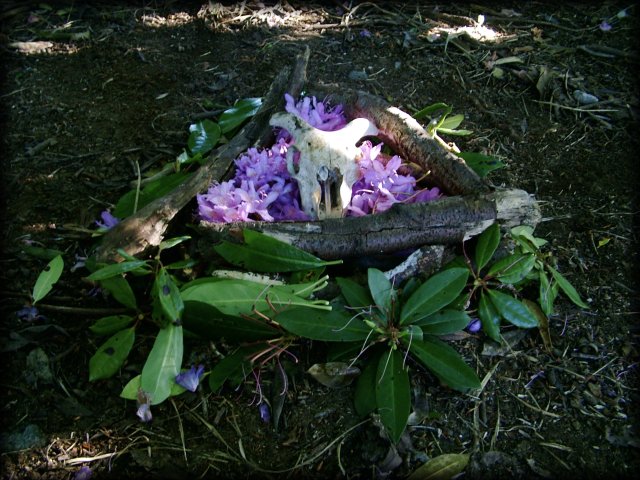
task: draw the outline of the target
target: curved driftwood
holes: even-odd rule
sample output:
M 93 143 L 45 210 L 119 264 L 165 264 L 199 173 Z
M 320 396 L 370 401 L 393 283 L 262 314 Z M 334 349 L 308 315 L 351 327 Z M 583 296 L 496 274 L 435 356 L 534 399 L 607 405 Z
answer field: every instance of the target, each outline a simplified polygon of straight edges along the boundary
M 211 251 L 211 245 L 225 239 L 242 238 L 241 231 L 245 229 L 256 230 L 312 253 L 324 259 L 334 259 L 394 252 L 429 245 L 458 244 L 480 233 L 496 221 L 506 227 L 524 224 L 534 226 L 540 221 L 540 213 L 534 198 L 523 190 L 509 189 L 482 194 L 446 197 L 435 201 L 407 205 L 397 204 L 385 212 L 360 217 L 334 218 L 310 222 L 241 222 L 229 224 L 203 223 L 200 228 L 203 238 L 200 245 L 203 252 Z

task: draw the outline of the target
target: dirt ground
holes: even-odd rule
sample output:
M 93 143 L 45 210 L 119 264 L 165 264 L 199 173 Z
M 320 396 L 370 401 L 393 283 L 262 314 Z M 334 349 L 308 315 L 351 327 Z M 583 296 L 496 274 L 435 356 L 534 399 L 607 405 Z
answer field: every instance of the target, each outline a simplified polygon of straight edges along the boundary
M 637 9 L 624 2 L 575 3 L 491 2 L 489 7 L 462 3 L 438 6 L 428 3 L 247 3 L 149 2 L 70 5 L 29 1 L 1 3 L 3 244 L 1 274 L 2 348 L 2 479 L 74 478 L 83 465 L 91 468 L 94 478 L 241 478 L 266 477 L 355 478 L 404 477 L 427 460 L 443 453 L 473 453 L 467 478 L 626 478 L 639 469 L 637 324 L 638 152 Z M 554 349 L 547 353 L 539 335 L 532 331 L 510 350 L 486 356 L 483 337 L 473 337 L 454 345 L 488 381 L 480 397 L 459 394 L 435 384 L 426 374 L 412 385 L 426 418 L 410 429 L 396 451 L 381 436 L 375 420 L 360 420 L 353 410 L 351 388 L 330 391 L 303 374 L 315 359 L 303 356 L 277 432 L 261 421 L 251 387 L 217 396 L 206 390 L 161 404 L 149 425 L 137 420 L 134 403 L 117 397 L 122 387 L 139 371 L 149 349 L 149 337 L 140 335 L 127 365 L 111 380 L 88 383 L 88 362 L 99 342 L 86 327 L 115 304 L 93 297 L 80 269 L 72 274 L 68 268 L 92 245 L 90 230 L 101 211 L 113 205 L 136 178 L 135 162 L 147 174 L 176 159 L 186 144 L 189 123 L 208 115 L 212 117 L 239 98 L 263 96 L 277 72 L 307 45 L 311 48 L 311 79 L 376 93 L 409 113 L 436 102 L 445 102 L 467 117 L 461 127 L 474 131 L 469 137 L 450 137 L 460 148 L 498 156 L 508 167 L 491 175 L 492 183 L 525 189 L 540 200 L 544 219 L 535 233 L 549 241 L 560 268 L 592 307 L 582 311 L 562 297 L 550 322 Z M 28 324 L 16 318 L 46 260 L 28 253 L 27 245 L 65 251 L 65 276 L 40 308 L 44 317 Z M 498 44 L 443 31 L 472 25 L 482 13 L 486 26 L 504 36 Z M 191 342 L 188 352 L 213 364 L 212 344 Z

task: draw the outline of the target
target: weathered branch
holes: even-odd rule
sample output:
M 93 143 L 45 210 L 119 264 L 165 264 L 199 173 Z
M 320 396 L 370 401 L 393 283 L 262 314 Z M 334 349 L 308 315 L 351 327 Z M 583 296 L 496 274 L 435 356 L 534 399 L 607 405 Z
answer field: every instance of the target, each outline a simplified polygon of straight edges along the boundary
M 240 238 L 242 229 L 252 229 L 289 243 L 325 259 L 347 258 L 362 255 L 372 255 L 403 250 L 428 245 L 454 245 L 480 233 L 496 221 L 506 227 L 524 224 L 534 226 L 540 221 L 540 213 L 537 204 L 531 195 L 521 190 L 513 189 L 496 191 L 482 195 L 453 196 L 434 201 L 407 205 L 399 204 L 382 213 L 360 217 L 334 218 L 311 222 L 241 222 L 228 224 L 206 223 L 201 226 L 201 251 L 206 255 L 211 252 L 211 245 L 223 239 Z
M 212 152 L 205 164 L 200 167 L 196 173 L 180 186 L 168 194 L 150 203 L 117 225 L 105 234 L 96 254 L 98 261 L 105 262 L 122 260 L 116 250 L 121 249 L 131 255 L 137 255 L 151 247 L 159 245 L 170 222 L 180 210 L 192 200 L 199 193 L 207 188 L 214 179 L 221 180 L 229 173 L 236 157 L 251 146 L 264 144 L 273 131 L 268 122 L 272 114 L 281 108 L 285 92 L 295 97 L 299 95 L 306 80 L 306 70 L 310 54 L 308 46 L 304 53 L 300 54 L 293 69 L 285 67 L 272 83 L 260 109 L 245 127 L 227 144 L 220 146 Z
M 448 151 L 412 117 L 404 111 L 392 106 L 382 98 L 365 92 L 316 86 L 317 94 L 323 98 L 328 97 L 335 104 L 339 103 L 344 105 L 346 115 L 350 118 L 366 118 L 376 124 L 380 132 L 378 136 L 400 156 L 406 161 L 418 164 L 426 171 L 430 172 L 428 179 L 429 183 L 440 188 L 449 195 L 461 195 L 490 192 L 490 186 L 485 182 L 471 169 L 467 166 L 463 159 Z

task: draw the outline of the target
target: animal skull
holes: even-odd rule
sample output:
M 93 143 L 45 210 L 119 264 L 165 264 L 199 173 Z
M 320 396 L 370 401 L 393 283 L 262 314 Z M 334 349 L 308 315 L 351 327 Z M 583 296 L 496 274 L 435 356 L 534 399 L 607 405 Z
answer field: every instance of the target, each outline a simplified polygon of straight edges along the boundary
M 356 144 L 363 137 L 377 135 L 379 131 L 373 123 L 364 118 L 356 118 L 338 131 L 324 131 L 314 128 L 301 118 L 288 113 L 275 113 L 270 120 L 270 126 L 285 128 L 292 136 L 295 143 L 287 150 L 287 166 L 290 174 L 298 182 L 303 210 L 313 219 L 342 216 L 343 211 L 351 200 L 352 186 L 359 178 L 359 171 L 357 162 L 360 151 Z M 300 152 L 299 164 L 295 166 L 293 161 L 294 149 Z

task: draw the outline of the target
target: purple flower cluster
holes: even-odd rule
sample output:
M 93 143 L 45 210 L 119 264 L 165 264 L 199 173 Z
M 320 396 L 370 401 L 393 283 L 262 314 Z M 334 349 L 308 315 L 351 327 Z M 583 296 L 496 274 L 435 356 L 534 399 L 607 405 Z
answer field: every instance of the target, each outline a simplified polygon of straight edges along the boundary
M 212 222 L 308 220 L 307 216 L 301 208 L 297 183 L 291 177 L 287 168 L 286 152 L 294 140 L 286 130 L 279 130 L 276 135 L 276 142 L 272 147 L 264 149 L 251 148 L 235 160 L 236 173 L 234 179 L 225 182 L 213 184 L 206 193 L 197 195 L 198 211 L 201 219 Z M 437 188 L 416 190 L 416 178 L 398 173 L 402 160 L 397 156 L 389 157 L 381 154 L 382 144 L 374 146 L 368 140 L 361 145 L 362 157 L 359 164 L 362 177 L 352 188 L 353 196 L 347 214 L 351 216 L 360 216 L 383 211 L 400 202 L 409 203 L 433 200 L 441 196 Z M 348 124 L 341 105 L 330 107 L 313 97 L 304 97 L 297 102 L 291 95 L 285 94 L 285 110 L 301 118 L 314 127 L 326 131 L 339 130 Z
M 383 144 L 374 145 L 369 141 L 364 141 L 361 146 L 362 158 L 358 161 L 362 177 L 352 186 L 352 200 L 347 212 L 351 216 L 363 216 L 369 214 L 378 213 L 386 210 L 396 203 L 406 203 L 423 202 L 437 199 L 441 196 L 437 186 L 431 189 L 425 188 L 416 192 L 416 179 L 410 175 L 403 175 L 398 172 L 403 160 L 397 155 L 389 157 L 381 153 Z

